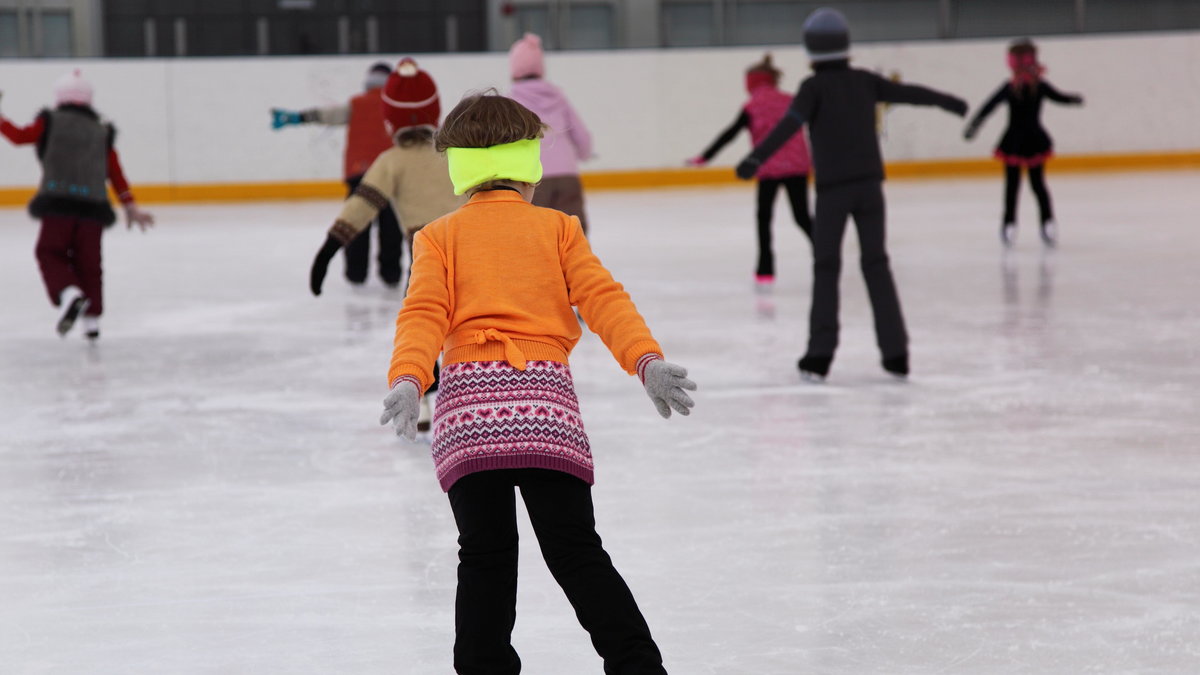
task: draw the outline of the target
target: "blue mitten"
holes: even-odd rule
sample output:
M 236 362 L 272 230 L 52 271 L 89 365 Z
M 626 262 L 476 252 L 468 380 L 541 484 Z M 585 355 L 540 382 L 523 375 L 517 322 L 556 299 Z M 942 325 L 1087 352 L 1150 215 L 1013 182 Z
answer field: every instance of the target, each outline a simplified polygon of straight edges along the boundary
M 302 124 L 304 121 L 302 113 L 296 111 L 292 111 L 280 109 L 271 109 L 272 119 L 272 129 L 277 130 L 286 126 Z
M 385 398 L 384 403 L 384 411 L 380 418 L 380 424 L 385 425 L 390 421 L 393 425 L 398 436 L 402 436 L 411 441 L 416 441 L 418 415 L 420 411 L 420 392 L 412 377 L 404 377 L 398 381 Z
M 695 403 L 684 390 L 696 391 L 697 387 L 696 383 L 687 378 L 687 370 L 681 366 L 666 362 L 660 356 L 645 363 L 638 369 L 647 393 L 662 417 L 670 418 L 672 409 L 682 415 L 688 415 Z

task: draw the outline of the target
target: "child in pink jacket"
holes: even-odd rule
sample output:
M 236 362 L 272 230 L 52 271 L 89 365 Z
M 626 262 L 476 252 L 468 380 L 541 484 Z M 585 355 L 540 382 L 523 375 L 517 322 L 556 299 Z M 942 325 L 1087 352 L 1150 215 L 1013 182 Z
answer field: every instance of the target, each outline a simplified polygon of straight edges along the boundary
M 544 172 L 533 199 L 533 205 L 555 209 L 579 217 L 585 234 L 589 231 L 584 209 L 583 190 L 579 175 L 578 161 L 589 159 L 592 154 L 591 135 L 560 89 L 544 79 L 544 59 L 540 37 L 531 33 L 527 33 L 510 48 L 510 66 L 513 83 L 510 97 L 532 111 L 548 126 L 541 144 L 541 160 Z
M 811 162 L 804 134 L 798 133 L 793 136 L 757 170 L 757 204 L 758 260 L 755 275 L 758 291 L 769 291 L 773 285 L 775 271 L 772 244 L 772 225 L 774 202 L 780 186 L 786 190 L 796 223 L 810 240 L 812 227 L 807 202 L 807 185 Z M 700 156 L 688 160 L 689 165 L 702 166 L 708 162 L 745 127 L 749 130 L 753 145 L 757 146 L 786 114 L 793 97 L 778 88 L 781 72 L 773 66 L 770 54 L 766 54 L 762 61 L 751 66 L 746 73 L 746 86 L 749 96 L 738 117 Z

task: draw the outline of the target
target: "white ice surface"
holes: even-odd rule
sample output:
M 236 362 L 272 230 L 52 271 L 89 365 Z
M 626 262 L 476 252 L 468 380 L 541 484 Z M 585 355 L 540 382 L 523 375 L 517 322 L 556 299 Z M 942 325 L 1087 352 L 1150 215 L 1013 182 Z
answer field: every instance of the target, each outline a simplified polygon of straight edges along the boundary
M 776 228 L 781 279 L 773 298 L 752 293 L 753 209 L 751 187 L 589 194 L 594 247 L 634 297 L 672 360 L 687 366 L 700 386 L 694 415 L 665 421 L 589 332 L 572 359 L 596 461 L 598 529 L 649 620 L 672 674 L 1200 673 L 1200 380 L 1196 347 L 1200 330 L 1200 173 L 1064 176 L 1051 174 L 1063 245 L 1044 254 L 1035 234 L 1031 194 L 1022 193 L 1022 226 L 1016 251 L 1002 257 L 996 232 L 1002 186 L 997 179 L 888 183 L 890 250 L 912 338 L 912 381 L 892 381 L 880 370 L 851 234 L 843 274 L 843 342 L 826 385 L 802 384 L 795 369 L 806 329 L 811 256 L 780 202 Z M 0 213 L 0 673 L 449 673 L 457 533 L 424 445 L 407 445 L 376 424 L 399 299 L 374 282 L 366 295 L 353 295 L 334 269 L 322 298 L 307 295 L 306 270 L 337 204 L 313 203 L 156 207 L 160 225 L 147 235 L 115 228 L 105 236 L 107 308 L 100 345 L 57 338 L 32 255 L 37 228 L 20 209 Z M 525 521 L 516 643 L 530 674 L 600 673 L 600 662 L 543 565 Z

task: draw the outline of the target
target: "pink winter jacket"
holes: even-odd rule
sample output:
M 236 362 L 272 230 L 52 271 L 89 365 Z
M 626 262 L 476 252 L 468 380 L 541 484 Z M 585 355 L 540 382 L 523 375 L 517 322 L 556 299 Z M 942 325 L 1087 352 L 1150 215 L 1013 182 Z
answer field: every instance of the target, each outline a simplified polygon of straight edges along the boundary
M 548 127 L 541 143 L 541 158 L 544 177 L 579 175 L 578 161 L 587 159 L 592 155 L 591 136 L 583 122 L 575 112 L 563 93 L 554 85 L 542 79 L 527 79 L 514 81 L 510 97 L 537 114 Z

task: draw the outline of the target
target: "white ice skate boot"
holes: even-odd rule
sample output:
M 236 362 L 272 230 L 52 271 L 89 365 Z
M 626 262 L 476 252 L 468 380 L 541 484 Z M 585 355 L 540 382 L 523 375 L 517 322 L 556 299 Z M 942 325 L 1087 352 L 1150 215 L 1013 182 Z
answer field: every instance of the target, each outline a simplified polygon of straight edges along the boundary
M 1016 231 L 1016 227 L 1014 223 L 1005 223 L 1001 225 L 1000 235 L 1001 241 L 1005 247 L 1010 248 L 1015 244 Z
M 69 286 L 60 293 L 60 306 L 66 307 L 57 324 L 56 329 L 60 336 L 65 336 L 73 326 L 76 321 L 89 305 L 89 301 L 79 288 L 75 286 Z
M 1041 238 L 1046 246 L 1053 247 L 1057 245 L 1057 227 L 1054 220 L 1048 220 L 1041 225 Z
M 426 395 L 421 397 L 417 422 L 417 432 L 425 432 L 429 431 L 431 427 L 432 415 L 431 402 L 430 404 L 431 395 Z
M 83 316 L 83 330 L 84 328 L 86 338 L 91 341 L 94 341 L 98 339 L 100 335 L 98 317 L 90 316 Z

